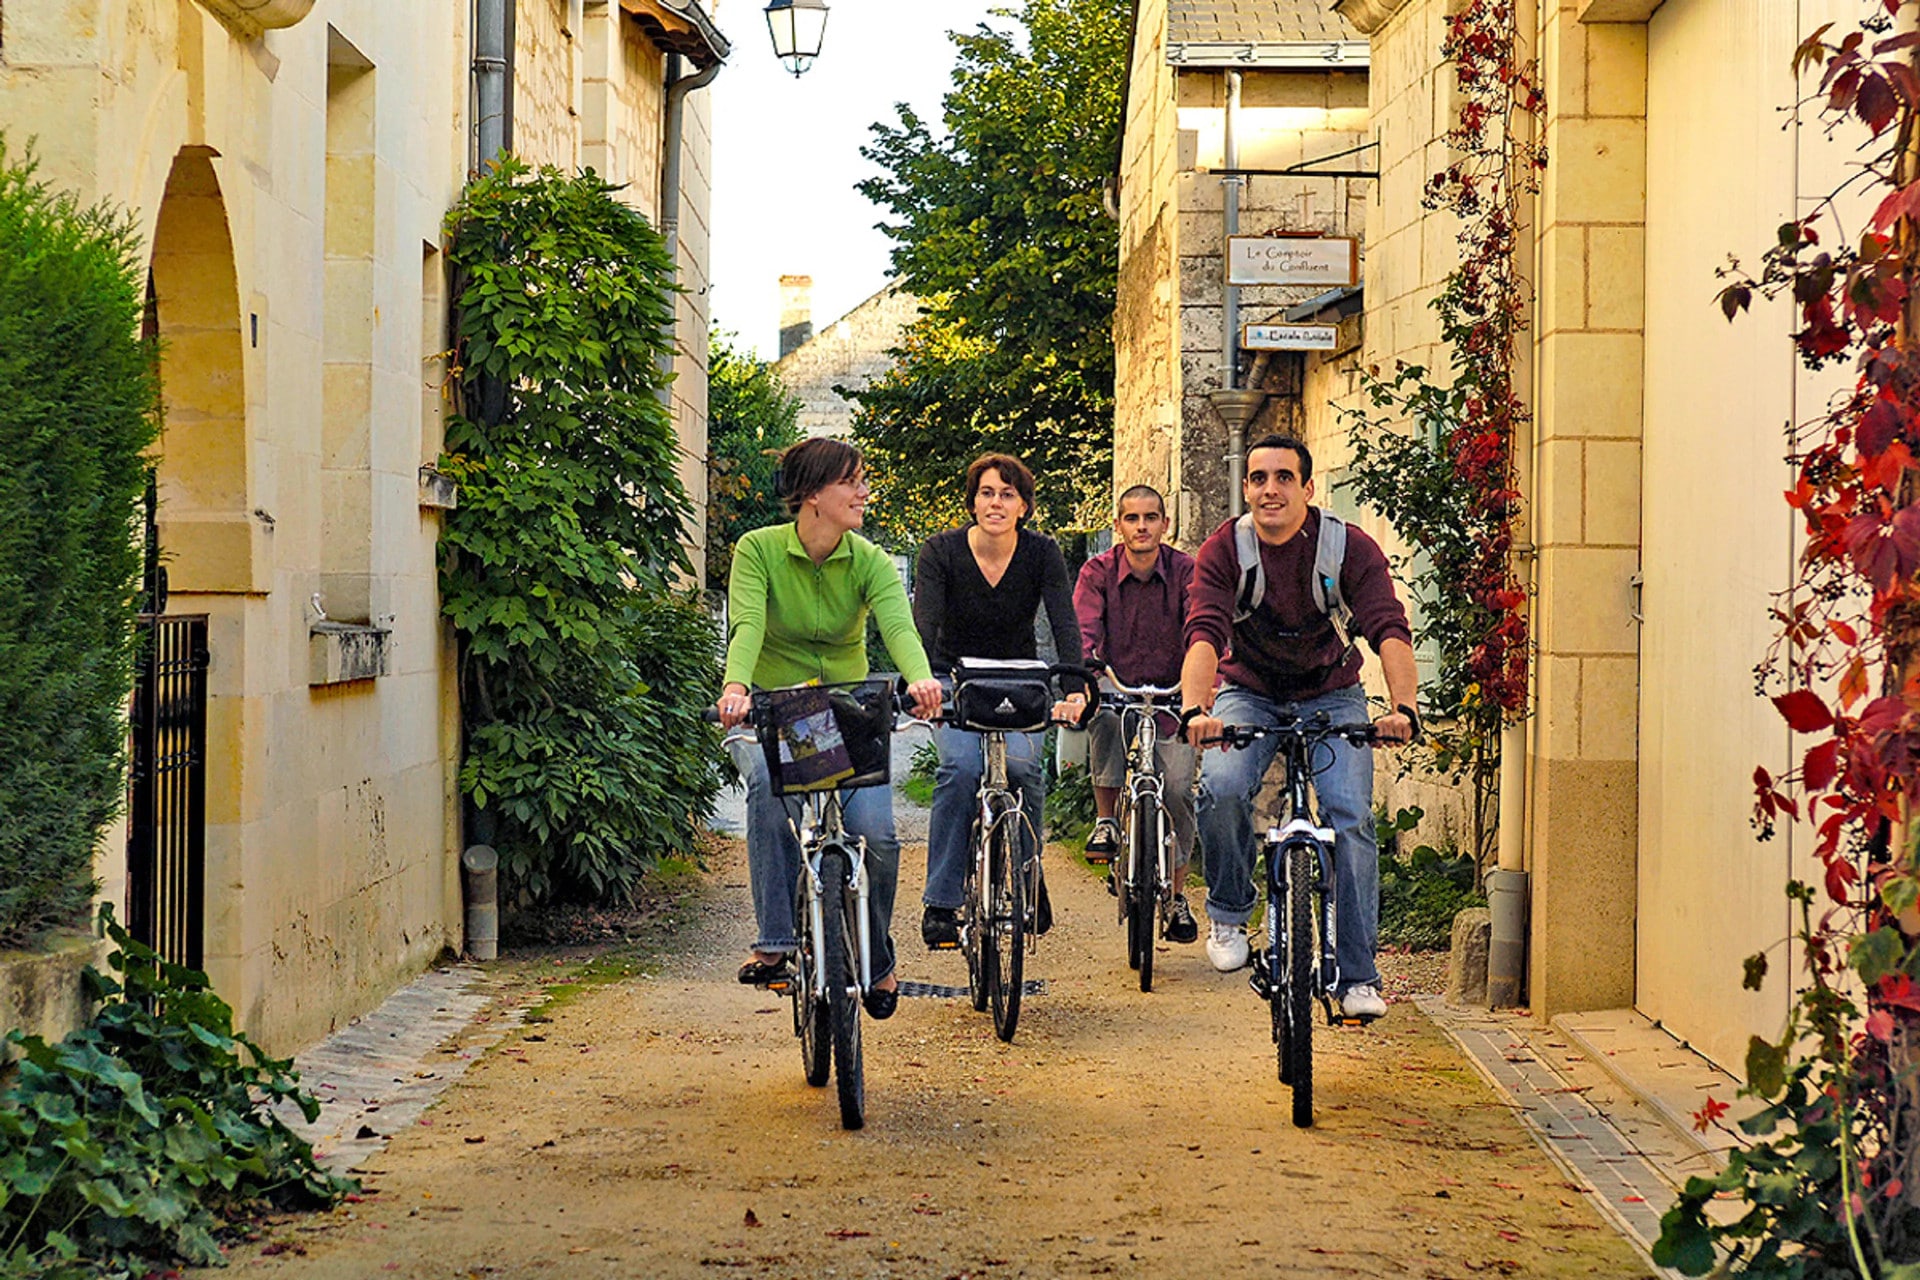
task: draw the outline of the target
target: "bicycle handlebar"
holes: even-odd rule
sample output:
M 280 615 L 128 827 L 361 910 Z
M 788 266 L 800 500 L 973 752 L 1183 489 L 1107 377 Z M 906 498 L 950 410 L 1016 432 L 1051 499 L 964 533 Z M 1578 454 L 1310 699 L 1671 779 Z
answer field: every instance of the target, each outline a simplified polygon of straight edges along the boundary
M 1227 725 L 1219 737 L 1202 742 L 1201 747 L 1224 744 L 1232 748 L 1245 748 L 1261 738 L 1270 736 L 1311 745 L 1327 740 L 1343 738 L 1355 746 L 1377 746 L 1381 741 L 1376 726 L 1370 722 L 1361 722 L 1340 724 L 1328 722 L 1323 719 L 1297 717 L 1282 724 L 1271 726 Z
M 1101 702 L 1110 705 L 1134 705 L 1143 701 L 1157 707 L 1179 709 L 1182 690 L 1179 686 L 1156 686 L 1152 685 L 1128 686 L 1112 675 L 1110 669 L 1106 676 L 1113 686 L 1113 691 L 1102 691 Z

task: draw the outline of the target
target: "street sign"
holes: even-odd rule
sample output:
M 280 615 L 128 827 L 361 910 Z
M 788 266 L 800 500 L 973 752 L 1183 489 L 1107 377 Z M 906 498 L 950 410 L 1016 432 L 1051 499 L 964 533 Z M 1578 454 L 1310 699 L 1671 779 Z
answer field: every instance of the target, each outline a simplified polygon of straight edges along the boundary
M 1337 327 L 1333 325 L 1305 324 L 1251 324 L 1244 325 L 1241 347 L 1247 350 L 1272 350 L 1329 351 L 1337 348 Z
M 1228 238 L 1228 285 L 1312 285 L 1331 289 L 1358 284 L 1358 242 L 1355 238 L 1320 236 L 1233 236 Z

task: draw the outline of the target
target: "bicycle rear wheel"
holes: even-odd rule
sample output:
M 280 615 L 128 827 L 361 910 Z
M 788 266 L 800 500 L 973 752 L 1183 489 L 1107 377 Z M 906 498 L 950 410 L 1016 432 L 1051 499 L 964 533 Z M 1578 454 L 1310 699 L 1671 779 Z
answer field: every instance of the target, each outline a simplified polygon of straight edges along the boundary
M 830 1013 L 827 1005 L 814 989 L 815 957 L 819 943 L 813 932 L 808 904 L 808 893 L 805 882 L 809 873 L 803 869 L 800 882 L 796 884 L 794 914 L 798 944 L 795 960 L 796 970 L 790 991 L 793 1003 L 795 1031 L 800 1043 L 805 1079 L 810 1086 L 819 1087 L 826 1085 L 830 1069 Z
M 1011 1042 L 1016 1032 L 1022 999 L 1026 920 L 1026 876 L 1020 864 L 1019 811 L 1015 808 L 1002 820 L 995 822 L 988 835 L 990 879 L 988 890 L 989 919 L 983 946 L 983 966 L 990 970 L 990 995 L 996 1035 L 1004 1042 Z
M 1289 939 L 1284 971 L 1285 979 L 1278 990 L 1284 993 L 1288 1029 L 1281 1067 L 1283 1079 L 1289 1079 L 1292 1091 L 1292 1120 L 1295 1127 L 1310 1127 L 1313 1121 L 1312 1010 L 1314 996 L 1313 981 L 1319 955 L 1314 905 L 1319 853 L 1314 845 L 1300 840 L 1286 850 L 1286 908 Z
M 1130 967 L 1137 970 L 1139 990 L 1144 993 L 1152 990 L 1155 936 L 1159 902 L 1159 855 L 1160 811 L 1157 797 L 1144 793 L 1133 804 L 1133 822 L 1129 833 L 1130 883 L 1127 906 L 1127 930 Z
M 830 1014 L 832 1055 L 842 1124 L 848 1130 L 860 1129 L 864 1123 L 864 1084 L 857 960 L 857 935 L 852 926 L 852 913 L 858 908 L 848 884 L 848 869 L 844 854 L 831 848 L 821 856 L 821 877 L 825 892 L 821 946 L 826 959 L 827 989 L 825 1005 Z

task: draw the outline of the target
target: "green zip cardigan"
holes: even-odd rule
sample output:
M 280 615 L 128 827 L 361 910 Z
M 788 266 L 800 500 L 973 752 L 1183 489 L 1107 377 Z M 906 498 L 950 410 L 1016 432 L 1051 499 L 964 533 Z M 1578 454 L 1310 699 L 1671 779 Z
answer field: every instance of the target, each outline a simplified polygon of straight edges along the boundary
M 868 613 L 873 613 L 889 654 L 908 681 L 931 679 L 931 667 L 916 630 L 908 598 L 891 557 L 858 534 L 848 532 L 822 565 L 813 564 L 792 522 L 750 531 L 736 543 L 730 576 L 726 682 L 772 689 L 816 680 L 825 683 L 864 680 L 870 673 L 865 641 Z

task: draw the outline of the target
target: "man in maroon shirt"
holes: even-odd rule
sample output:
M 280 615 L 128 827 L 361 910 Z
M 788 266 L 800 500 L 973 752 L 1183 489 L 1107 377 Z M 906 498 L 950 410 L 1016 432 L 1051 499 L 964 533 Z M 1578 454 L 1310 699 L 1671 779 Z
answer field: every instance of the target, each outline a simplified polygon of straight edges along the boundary
M 1168 526 L 1162 495 L 1148 485 L 1135 485 L 1120 496 L 1113 547 L 1083 564 L 1073 595 L 1087 661 L 1105 668 L 1113 678 L 1126 685 L 1172 687 L 1179 683 L 1188 592 L 1194 569 L 1193 557 L 1162 543 Z M 1162 733 L 1156 754 L 1163 781 L 1163 796 L 1174 834 L 1173 895 L 1163 932 L 1168 941 L 1190 943 L 1197 938 L 1197 925 L 1182 892 L 1194 837 L 1194 751 L 1170 734 Z M 1090 724 L 1090 764 L 1098 819 L 1086 850 L 1090 862 L 1109 862 L 1119 849 L 1119 832 L 1115 816 L 1126 770 L 1127 748 L 1119 715 L 1101 710 Z
M 1330 618 L 1314 604 L 1310 586 L 1323 518 L 1313 507 L 1312 458 L 1304 442 L 1270 434 L 1248 447 L 1243 488 L 1261 556 L 1265 587 L 1261 602 L 1246 618 L 1234 619 L 1241 574 L 1231 519 L 1214 532 L 1200 548 L 1187 616 L 1181 721 L 1188 741 L 1203 745 L 1217 739 L 1224 724 L 1273 726 L 1282 710 L 1304 716 L 1325 710 L 1336 724 L 1367 719 L 1358 647 L 1342 642 Z M 1378 855 L 1373 823 L 1371 750 L 1338 740 L 1322 749 L 1332 755 L 1313 778 L 1322 818 L 1335 830 L 1338 989 L 1333 992 L 1347 1016 L 1371 1018 L 1386 1012 L 1375 961 L 1379 910 Z M 1221 972 L 1241 968 L 1250 956 L 1244 926 L 1253 909 L 1254 798 L 1278 746 L 1264 737 L 1245 749 L 1210 752 L 1203 762 L 1198 814 L 1208 884 L 1209 958 Z M 1352 611 L 1351 632 L 1366 639 L 1380 659 L 1393 711 L 1373 721 L 1382 740 L 1410 740 L 1417 720 L 1417 676 L 1408 621 L 1380 547 L 1362 531 L 1349 527 L 1339 586 Z

